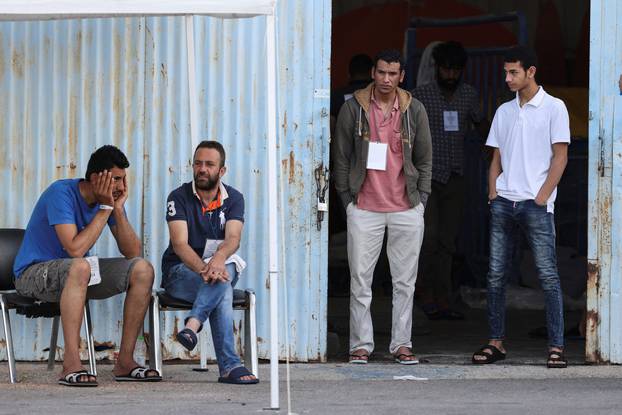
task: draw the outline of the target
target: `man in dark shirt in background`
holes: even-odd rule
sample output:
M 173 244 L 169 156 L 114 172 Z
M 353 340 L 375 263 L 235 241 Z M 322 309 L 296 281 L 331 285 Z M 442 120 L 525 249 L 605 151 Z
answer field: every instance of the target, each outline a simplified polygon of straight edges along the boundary
M 425 212 L 425 230 L 417 288 L 418 298 L 426 315 L 431 319 L 459 320 L 464 318 L 463 314 L 450 308 L 450 299 L 452 286 L 451 271 L 456 239 L 462 222 L 465 194 L 465 186 L 463 165 L 465 136 L 474 123 L 484 135 L 486 128 L 480 109 L 478 92 L 471 86 L 461 81 L 467 58 L 466 52 L 459 42 L 450 41 L 439 44 L 433 51 L 436 72 L 435 81 L 418 87 L 412 91 L 413 97 L 422 102 L 428 114 L 433 146 L 432 190 Z
M 341 107 L 347 99 L 351 98 L 354 92 L 359 89 L 364 89 L 368 84 L 372 82 L 371 75 L 371 70 L 373 66 L 373 61 L 367 54 L 357 54 L 352 57 L 349 63 L 349 80 L 347 85 L 337 89 L 331 93 L 330 105 L 331 125 L 333 127 Z

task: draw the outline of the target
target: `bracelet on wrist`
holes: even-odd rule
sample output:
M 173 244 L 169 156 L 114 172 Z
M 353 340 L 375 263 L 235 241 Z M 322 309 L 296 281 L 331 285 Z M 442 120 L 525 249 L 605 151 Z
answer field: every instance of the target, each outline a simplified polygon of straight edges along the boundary
M 114 210 L 114 207 L 106 204 L 100 204 L 99 207 L 100 210 Z

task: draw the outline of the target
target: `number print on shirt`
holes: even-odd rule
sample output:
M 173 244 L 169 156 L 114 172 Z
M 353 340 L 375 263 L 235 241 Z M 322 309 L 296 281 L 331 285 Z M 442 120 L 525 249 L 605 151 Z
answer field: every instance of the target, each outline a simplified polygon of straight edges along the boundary
M 168 211 L 167 212 L 169 216 L 175 216 L 176 214 L 175 203 L 174 201 L 170 201 L 167 203 L 167 207 Z

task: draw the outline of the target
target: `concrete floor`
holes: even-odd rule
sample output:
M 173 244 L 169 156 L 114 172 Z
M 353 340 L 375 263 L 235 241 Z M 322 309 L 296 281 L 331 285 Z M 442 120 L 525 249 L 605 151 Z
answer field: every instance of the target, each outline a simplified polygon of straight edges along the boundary
M 391 363 L 371 363 L 362 367 L 342 363 L 296 364 L 291 366 L 291 413 L 306 414 L 493 414 L 501 412 L 505 414 L 619 414 L 622 401 L 622 369 L 617 366 L 596 366 L 574 365 L 564 370 L 548 370 L 541 365 L 510 364 L 485 366 L 450 364 L 425 364 L 407 367 Z M 69 388 L 56 385 L 57 373 L 46 371 L 44 364 L 17 362 L 19 384 L 8 384 L 7 364 L 0 364 L 0 414 L 183 414 L 233 414 L 272 413 L 264 410 L 270 403 L 269 365 L 260 365 L 261 384 L 248 386 L 218 385 L 216 367 L 211 365 L 209 373 L 192 372 L 192 365 L 168 364 L 164 366 L 164 381 L 159 383 L 115 383 L 111 374 L 112 365 L 98 364 L 100 386 L 96 388 Z M 284 365 L 280 365 L 280 413 L 287 413 L 287 397 Z M 397 380 L 396 377 L 410 376 L 412 380 Z
M 376 332 L 376 349 L 368 366 L 346 364 L 348 329 L 348 297 L 330 297 L 328 317 L 330 326 L 328 363 L 291 364 L 291 411 L 300 414 L 498 414 L 619 414 L 622 403 L 622 369 L 618 366 L 591 366 L 584 363 L 584 342 L 575 340 L 568 341 L 567 350 L 570 367 L 561 371 L 545 368 L 546 339 L 532 339 L 526 334 L 533 328 L 544 325 L 543 310 L 508 310 L 508 359 L 501 364 L 478 366 L 470 364 L 471 353 L 485 341 L 487 331 L 484 309 L 466 309 L 467 320 L 459 322 L 429 321 L 417 308 L 414 312 L 414 350 L 423 362 L 415 366 L 403 366 L 393 363 L 387 349 L 390 331 L 390 298 L 379 293 L 374 299 L 372 310 Z M 44 364 L 17 362 L 19 384 L 9 385 L 7 363 L 0 363 L 0 414 L 145 414 L 199 414 L 269 413 L 270 399 L 269 365 L 264 362 L 260 367 L 261 384 L 249 386 L 222 385 L 217 383 L 217 368 L 212 364 L 205 373 L 191 371 L 196 364 L 165 364 L 162 383 L 116 383 L 111 375 L 112 365 L 98 362 L 100 387 L 86 389 L 68 388 L 56 385 L 58 371 L 48 372 Z M 280 364 L 280 413 L 287 413 L 288 403 L 285 366 Z M 569 326 L 580 319 L 580 312 L 567 313 L 566 320 Z
M 413 350 L 424 363 L 461 365 L 470 364 L 471 354 L 484 344 L 487 338 L 487 326 L 485 309 L 463 309 L 466 315 L 466 321 L 431 321 L 416 307 L 413 318 Z M 521 310 L 509 309 L 507 313 L 507 338 L 505 343 L 508 354 L 506 365 L 543 365 L 547 357 L 547 342 L 545 338 L 532 338 L 527 334 L 533 329 L 545 325 L 544 310 Z M 329 361 L 334 362 L 346 361 L 348 349 L 348 307 L 349 297 L 330 297 L 328 302 L 329 342 Z M 391 314 L 391 298 L 378 293 L 372 301 L 372 317 L 374 324 L 376 347 L 371 357 L 372 361 L 388 362 L 392 359 L 388 351 L 390 336 Z M 567 339 L 566 354 L 571 364 L 577 365 L 584 364 L 584 341 Z M 571 327 L 580 320 L 581 315 L 579 311 L 566 312 L 566 326 Z

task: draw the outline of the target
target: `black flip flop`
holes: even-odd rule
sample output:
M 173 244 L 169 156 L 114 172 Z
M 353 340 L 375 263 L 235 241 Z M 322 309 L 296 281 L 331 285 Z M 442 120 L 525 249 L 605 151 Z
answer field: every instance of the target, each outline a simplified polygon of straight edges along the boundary
M 547 366 L 549 368 L 566 368 L 567 366 L 567 362 L 563 352 L 561 351 L 550 351 L 548 355 Z
M 473 354 L 472 361 L 473 364 L 490 364 L 502 360 L 506 359 L 506 353 L 502 353 L 498 348 L 492 345 L 488 344 L 481 347 L 478 351 Z M 475 356 L 481 356 L 485 359 L 476 359 Z
M 218 380 L 219 383 L 235 384 L 255 384 L 259 383 L 259 379 L 255 378 L 256 379 L 244 380 L 240 378 L 247 376 L 255 376 L 245 367 L 241 366 L 236 368 L 232 369 L 226 377 L 219 377 Z
M 91 374 L 84 370 L 73 372 L 66 375 L 58 380 L 58 384 L 65 386 L 74 387 L 94 387 L 98 386 L 97 381 L 91 381 L 89 380 L 85 381 L 79 379 L 83 376 L 90 376 L 94 377 L 96 376 Z
M 193 350 L 196 346 L 198 341 L 197 336 L 191 329 L 186 328 L 178 332 L 176 336 L 176 340 L 185 347 L 189 351 Z
M 162 380 L 162 378 L 157 370 L 148 368 L 147 367 L 137 366 L 131 370 L 128 374 L 115 376 L 115 381 L 122 382 L 130 381 L 139 382 L 158 382 Z M 146 372 L 151 372 L 150 371 L 158 374 L 154 376 L 148 376 Z

